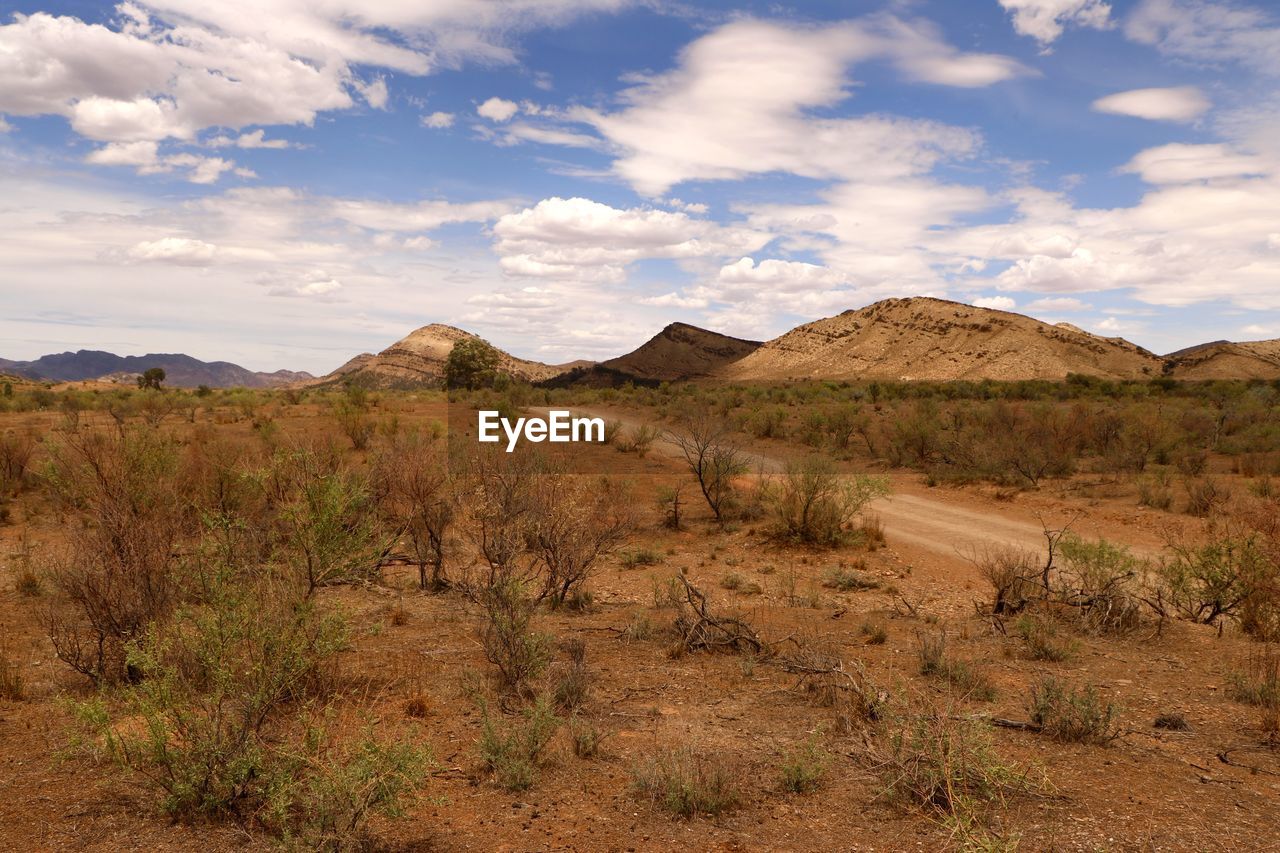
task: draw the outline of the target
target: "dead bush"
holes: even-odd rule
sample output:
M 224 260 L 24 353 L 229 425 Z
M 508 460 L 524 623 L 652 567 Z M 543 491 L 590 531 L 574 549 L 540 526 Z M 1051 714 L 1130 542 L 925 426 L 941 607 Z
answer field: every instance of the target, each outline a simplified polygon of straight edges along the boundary
M 709 411 L 696 411 L 684 414 L 682 428 L 671 435 L 681 453 L 717 523 L 723 523 L 734 499 L 734 479 L 747 472 L 747 463 L 741 451 L 732 440 L 728 424 L 721 418 Z
M 677 638 L 675 650 L 680 653 L 703 651 L 760 654 L 766 650 L 765 644 L 750 624 L 740 617 L 713 612 L 705 595 L 682 574 L 675 577 L 681 593 L 679 609 L 673 628 Z
M 15 701 L 23 699 L 25 695 L 25 682 L 19 665 L 11 658 L 8 648 L 0 645 L 0 699 Z
M 634 527 L 634 518 L 627 496 L 618 484 L 608 478 L 577 477 L 559 473 L 542 475 L 533 487 L 526 529 L 526 546 L 537 562 L 542 581 L 537 598 L 548 600 L 552 607 L 558 607 L 587 583 L 600 560 L 624 542 Z
M 373 464 L 375 488 L 383 510 L 393 528 L 400 530 L 407 538 L 418 568 L 420 588 L 441 591 L 449 586 L 445 565 L 447 538 L 457 515 L 456 485 L 441 446 L 430 436 L 414 430 L 394 437 L 376 456 Z
M 178 599 L 176 552 L 192 526 L 180 485 L 176 449 L 172 442 L 155 432 L 126 430 L 115 433 L 86 431 L 66 434 L 64 442 L 53 449 L 46 477 L 51 493 L 64 512 L 74 513 L 80 523 L 68 527 L 68 551 L 51 572 L 53 584 L 61 596 L 48 611 L 48 629 L 57 657 L 95 682 L 135 681 L 139 674 L 126 663 L 126 645 L 141 636 L 148 626 L 169 612 Z
M 1185 480 L 1185 486 L 1187 493 L 1187 514 L 1198 517 L 1204 518 L 1208 517 L 1224 505 L 1230 499 L 1230 488 L 1220 482 L 1209 478 L 1192 477 Z
M 578 710 L 590 699 L 592 688 L 593 677 L 586 663 L 586 647 L 584 642 L 578 639 L 568 639 L 560 645 L 568 659 L 556 675 L 553 690 L 553 697 L 557 708 L 563 712 L 570 713 Z
M 1237 701 L 1259 707 L 1261 714 L 1261 728 L 1270 738 L 1280 734 L 1280 653 L 1275 646 L 1269 644 L 1250 654 L 1241 670 L 1231 675 L 1229 695 Z
M 1025 550 L 1009 547 L 987 547 L 968 557 L 980 573 L 991 585 L 995 594 L 991 612 L 997 615 L 1007 615 L 1020 613 L 1032 603 L 1043 599 L 1046 591 L 1038 579 L 1042 568 L 1037 565 L 1034 555 Z

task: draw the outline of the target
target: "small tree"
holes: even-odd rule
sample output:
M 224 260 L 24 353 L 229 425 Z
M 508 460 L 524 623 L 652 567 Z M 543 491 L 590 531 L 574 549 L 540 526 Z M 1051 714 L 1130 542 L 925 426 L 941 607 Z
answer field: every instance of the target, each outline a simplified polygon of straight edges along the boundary
M 455 343 L 447 359 L 445 369 L 445 381 L 447 387 L 453 389 L 460 388 L 470 390 L 492 386 L 497 376 L 501 357 L 499 351 L 480 338 L 466 338 Z
M 440 449 L 421 433 L 412 432 L 395 438 L 387 449 L 378 455 L 374 467 L 380 501 L 391 522 L 407 536 L 419 569 L 420 588 L 440 591 L 450 585 L 444 570 L 446 537 L 456 516 L 456 487 Z
M 869 502 L 888 493 L 888 485 L 884 478 L 856 475 L 841 478 L 828 458 L 815 456 L 798 463 L 791 463 L 781 481 L 768 484 L 764 491 L 765 501 L 774 516 L 774 537 L 797 540 L 806 544 L 833 547 L 843 544 L 847 536 L 846 527 Z
M 157 367 L 153 367 L 145 370 L 137 379 L 137 385 L 139 389 L 145 389 L 160 390 L 162 385 L 166 378 L 166 372 L 161 368 Z

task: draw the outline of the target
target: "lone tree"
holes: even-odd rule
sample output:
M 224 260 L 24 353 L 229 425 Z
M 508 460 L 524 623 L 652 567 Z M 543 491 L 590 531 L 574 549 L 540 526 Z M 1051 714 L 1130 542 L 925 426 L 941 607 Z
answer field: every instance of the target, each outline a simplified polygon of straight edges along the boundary
M 732 439 L 727 423 L 709 410 L 696 410 L 683 415 L 684 429 L 670 435 L 684 458 L 718 524 L 724 523 L 724 515 L 733 498 L 733 480 L 748 471 L 746 460 Z
M 140 389 L 149 389 L 160 390 L 163 382 L 166 378 L 166 372 L 161 368 L 157 367 L 153 367 L 145 370 L 137 379 L 137 384 Z
M 500 354 L 495 348 L 480 338 L 468 338 L 456 342 L 446 361 L 445 374 L 446 385 L 450 388 L 462 388 L 470 390 L 491 386 L 497 377 L 497 370 L 500 360 Z

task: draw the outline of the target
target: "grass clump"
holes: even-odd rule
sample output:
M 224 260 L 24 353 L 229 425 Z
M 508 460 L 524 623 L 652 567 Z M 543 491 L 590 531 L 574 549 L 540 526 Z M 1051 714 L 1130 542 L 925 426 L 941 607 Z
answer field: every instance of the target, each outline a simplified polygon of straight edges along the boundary
M 968 696 L 981 701 L 993 701 L 996 695 L 996 689 L 984 673 L 977 669 L 969 662 L 952 658 L 946 653 L 946 638 L 944 633 L 931 635 L 921 634 L 918 650 L 920 674 L 925 676 L 939 678 Z
M 686 747 L 679 747 L 658 752 L 647 757 L 633 768 L 633 787 L 638 793 L 649 797 L 653 803 L 676 816 L 688 819 L 701 815 L 716 816 L 735 806 L 740 799 L 734 783 L 734 774 L 728 764 L 718 757 L 699 754 Z
M 1028 656 L 1033 660 L 1052 662 L 1062 662 L 1068 660 L 1074 653 L 1075 645 L 1073 641 L 1060 639 L 1058 628 L 1054 622 L 1025 614 L 1017 620 L 1014 626 L 1017 634 L 1024 644 Z
M 545 762 L 545 751 L 560 723 L 553 710 L 551 701 L 545 696 L 541 696 L 521 711 L 521 719 L 507 727 L 494 721 L 485 700 L 478 700 L 482 718 L 482 728 L 479 747 L 484 767 L 493 772 L 497 782 L 508 791 L 521 791 L 530 788 L 536 781 L 539 769 Z
M 866 567 L 861 563 L 855 567 L 848 566 L 843 564 L 829 572 L 822 585 L 843 592 L 848 592 L 879 588 L 879 582 L 867 576 L 857 569 Z
M 798 747 L 786 754 L 780 768 L 782 790 L 798 794 L 808 793 L 817 789 L 820 785 L 830 762 L 830 754 L 820 743 L 816 733 Z

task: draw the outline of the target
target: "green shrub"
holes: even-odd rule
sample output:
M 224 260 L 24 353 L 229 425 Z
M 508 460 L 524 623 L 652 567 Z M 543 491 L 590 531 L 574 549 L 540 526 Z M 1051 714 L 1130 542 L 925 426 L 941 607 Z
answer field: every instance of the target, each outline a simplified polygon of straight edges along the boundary
M 1023 614 L 1015 623 L 1015 630 L 1024 643 L 1029 657 L 1034 660 L 1054 662 L 1061 662 L 1070 658 L 1074 651 L 1074 642 L 1060 640 L 1058 629 L 1055 623 L 1049 620 Z
M 930 635 L 921 633 L 919 637 L 918 655 L 919 659 L 919 670 L 922 675 L 941 679 L 964 694 L 980 701 L 992 701 L 996 695 L 995 687 L 982 672 L 966 661 L 952 659 L 947 655 L 945 634 L 941 633 Z
M 851 537 L 848 526 L 871 501 L 888 493 L 887 479 L 863 475 L 841 476 L 831 461 L 824 457 L 810 457 L 802 462 L 790 464 L 782 479 L 764 484 L 762 498 L 772 517 L 771 533 L 775 538 L 824 547 L 834 547 L 847 543 Z

